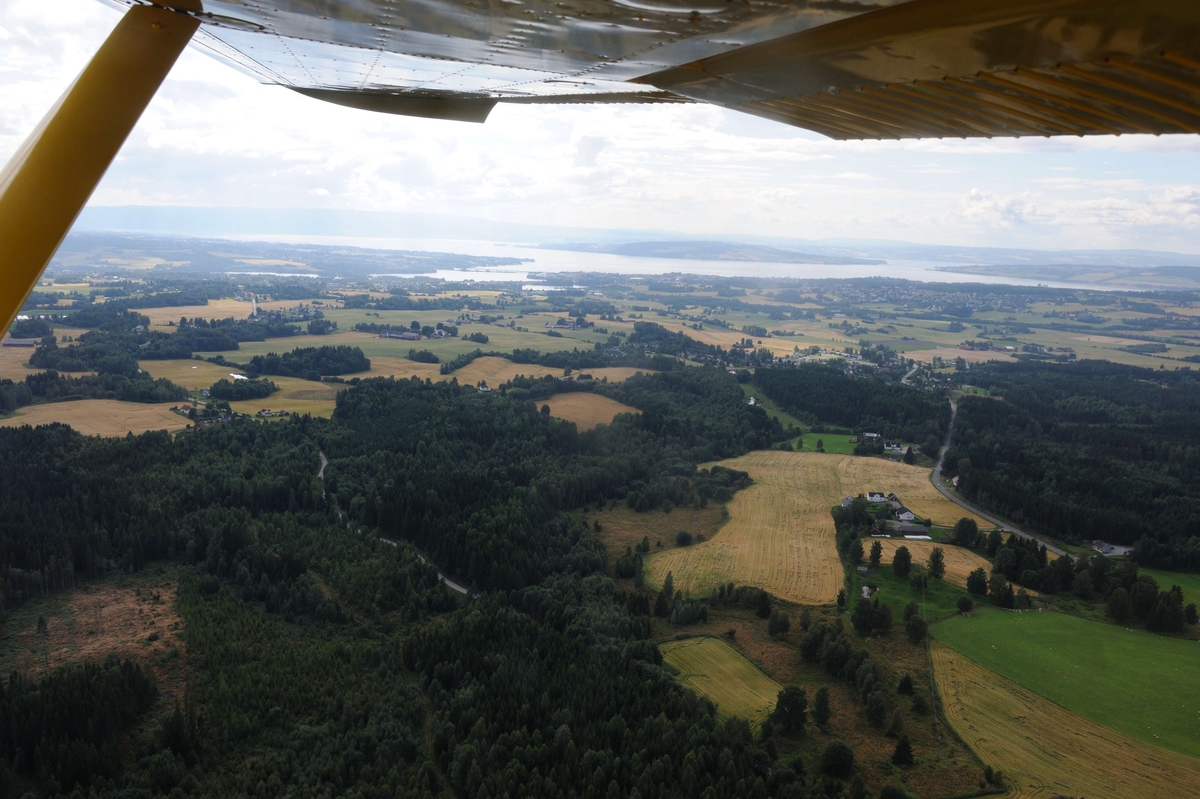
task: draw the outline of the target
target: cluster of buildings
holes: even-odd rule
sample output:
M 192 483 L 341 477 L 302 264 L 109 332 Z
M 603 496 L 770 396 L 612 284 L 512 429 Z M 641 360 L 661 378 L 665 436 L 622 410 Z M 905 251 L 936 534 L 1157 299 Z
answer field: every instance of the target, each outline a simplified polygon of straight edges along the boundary
M 896 493 L 868 492 L 866 499 L 870 504 L 891 506 L 895 514 L 896 521 L 881 520 L 870 529 L 871 537 L 888 537 L 898 533 L 909 539 L 922 540 L 930 540 L 930 527 L 917 523 L 917 517 L 915 513 L 903 505 Z M 854 498 L 847 496 L 842 499 L 842 506 L 846 507 L 853 503 Z

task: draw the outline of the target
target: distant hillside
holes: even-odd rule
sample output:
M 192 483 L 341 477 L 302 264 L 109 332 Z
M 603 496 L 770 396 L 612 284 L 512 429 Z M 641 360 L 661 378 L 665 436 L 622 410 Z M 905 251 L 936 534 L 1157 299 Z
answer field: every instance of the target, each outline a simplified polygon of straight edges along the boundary
M 763 245 L 714 241 L 651 241 L 619 244 L 577 243 L 543 244 L 540 248 L 547 249 L 602 253 L 638 257 L 723 261 L 853 265 L 865 265 L 886 264 L 884 260 L 859 258 L 834 255 L 819 255 Z

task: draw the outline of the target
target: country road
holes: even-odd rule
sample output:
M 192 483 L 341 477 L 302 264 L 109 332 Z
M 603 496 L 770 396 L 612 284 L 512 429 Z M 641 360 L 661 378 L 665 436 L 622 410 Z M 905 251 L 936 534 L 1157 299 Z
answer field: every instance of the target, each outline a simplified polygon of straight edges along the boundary
M 1026 532 L 992 515 L 963 500 L 954 492 L 946 488 L 942 482 L 942 469 L 944 460 L 949 447 L 957 412 L 957 407 L 954 402 L 950 400 L 951 412 L 951 420 L 945 440 L 940 450 L 937 464 L 931 473 L 931 480 L 934 486 L 943 496 L 968 511 L 991 523 L 1003 531 L 1014 534 L 1022 538 L 1038 541 L 1050 552 L 1060 556 L 1067 554 L 1064 550 L 1048 543 L 1044 540 L 1036 536 Z
M 461 594 L 466 595 L 469 593 L 468 589 L 450 579 L 439 570 L 437 570 L 439 580 L 451 589 Z M 319 451 L 320 463 L 320 468 L 317 474 L 318 479 L 323 480 L 324 471 L 329 462 L 327 457 L 323 451 Z M 393 547 L 399 546 L 396 541 L 380 536 L 381 541 Z M 418 552 L 418 556 L 423 563 L 429 562 L 423 555 Z M 343 514 L 339 510 L 339 518 Z M 351 525 L 347 520 L 347 527 Z

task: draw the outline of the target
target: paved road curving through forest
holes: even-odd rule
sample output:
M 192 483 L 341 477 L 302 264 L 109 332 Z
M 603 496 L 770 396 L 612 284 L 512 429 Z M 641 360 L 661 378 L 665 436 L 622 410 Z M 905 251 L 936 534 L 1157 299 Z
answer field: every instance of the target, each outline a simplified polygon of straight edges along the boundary
M 1051 544 L 1040 538 L 1024 531 L 994 516 L 963 500 L 954 492 L 946 488 L 942 482 L 942 469 L 944 460 L 949 447 L 957 412 L 957 407 L 954 402 L 950 400 L 951 412 L 951 419 L 947 434 L 939 453 L 939 457 L 936 465 L 931 474 L 931 480 L 936 489 L 948 499 L 970 512 L 990 522 L 1003 531 L 1014 534 L 1022 538 L 1038 541 L 1050 552 L 1059 555 L 1067 554 L 1064 550 Z

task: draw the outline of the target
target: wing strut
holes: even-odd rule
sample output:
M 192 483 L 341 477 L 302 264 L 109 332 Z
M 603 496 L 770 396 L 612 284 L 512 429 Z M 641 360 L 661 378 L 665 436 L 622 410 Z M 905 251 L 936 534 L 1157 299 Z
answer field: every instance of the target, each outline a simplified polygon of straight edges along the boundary
M 135 6 L 128 11 L 93 58 L 0 173 L 0 324 L 0 336 L 6 331 L 135 124 L 197 28 L 200 21 L 183 13 L 152 6 Z

